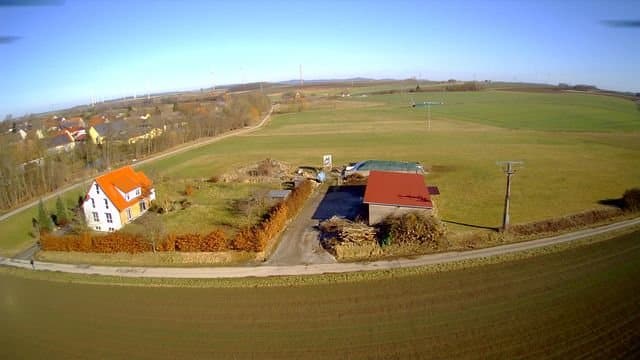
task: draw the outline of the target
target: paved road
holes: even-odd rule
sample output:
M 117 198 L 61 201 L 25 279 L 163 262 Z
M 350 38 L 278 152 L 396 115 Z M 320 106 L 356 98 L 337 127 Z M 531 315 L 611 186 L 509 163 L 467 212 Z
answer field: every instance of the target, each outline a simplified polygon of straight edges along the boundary
M 40 262 L 36 262 L 35 266 L 36 270 L 53 271 L 82 274 L 93 274 L 128 277 L 173 278 L 229 278 L 252 277 L 264 277 L 286 275 L 304 275 L 378 270 L 419 266 L 482 258 L 538 248 L 572 241 L 621 229 L 640 224 L 640 217 L 616 223 L 557 236 L 530 241 L 462 252 L 451 252 L 421 256 L 416 258 L 387 260 L 364 263 L 344 263 L 276 266 L 270 265 L 251 267 L 207 267 L 203 268 L 117 267 L 61 264 Z M 0 265 L 10 266 L 31 269 L 30 261 L 4 258 L 0 257 Z
M 215 137 L 200 141 L 172 150 L 167 151 L 150 157 L 132 164 L 135 167 L 154 161 L 170 156 L 213 143 L 233 136 L 241 135 L 253 132 L 264 126 L 270 119 L 273 110 L 273 106 L 258 125 L 251 127 L 247 127 L 228 132 L 224 134 Z M 47 200 L 84 185 L 86 187 L 87 183 L 100 174 L 84 179 L 79 181 L 71 185 L 65 187 L 53 193 L 41 197 L 43 201 Z M 14 215 L 37 205 L 40 199 L 38 199 L 24 205 L 0 216 L 0 221 L 4 221 Z M 25 252 L 34 247 L 32 244 L 28 249 L 22 251 Z
M 317 189 L 294 220 L 289 224 L 284 232 L 276 249 L 264 264 L 267 265 L 300 265 L 332 263 L 336 263 L 335 258 L 324 249 L 319 242 L 319 232 L 315 227 L 319 222 L 312 219 L 313 215 L 324 196 L 327 190 L 326 186 Z
M 35 243 L 31 245 L 31 246 L 17 254 L 12 258 L 17 259 L 29 260 L 34 257 L 36 253 L 39 249 L 37 244 Z

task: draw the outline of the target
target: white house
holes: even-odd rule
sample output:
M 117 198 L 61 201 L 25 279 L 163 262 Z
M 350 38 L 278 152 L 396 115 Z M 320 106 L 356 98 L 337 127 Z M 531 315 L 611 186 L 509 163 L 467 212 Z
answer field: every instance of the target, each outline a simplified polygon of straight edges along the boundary
M 143 214 L 148 210 L 151 201 L 155 200 L 155 191 L 151 181 L 143 172 L 135 172 L 131 166 L 126 166 L 95 178 L 91 184 L 84 201 L 83 208 L 88 227 L 97 231 L 115 231 Z

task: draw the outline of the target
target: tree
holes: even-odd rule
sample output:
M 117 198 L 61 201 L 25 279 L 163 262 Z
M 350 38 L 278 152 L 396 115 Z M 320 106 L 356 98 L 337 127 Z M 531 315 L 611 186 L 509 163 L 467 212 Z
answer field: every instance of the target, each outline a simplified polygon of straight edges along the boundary
M 640 211 L 640 188 L 633 188 L 625 191 L 623 195 L 623 206 L 625 210 L 634 211 Z
M 151 247 L 153 252 L 155 253 L 158 247 L 164 238 L 166 234 L 164 224 L 161 215 L 149 212 L 141 218 L 140 224 L 143 225 L 146 230 L 145 240 Z
M 70 221 L 70 215 L 68 210 L 64 204 L 61 198 L 58 196 L 56 202 L 56 216 L 57 222 L 59 226 L 63 226 L 69 223 Z
M 51 232 L 53 228 L 53 224 L 51 219 L 49 215 L 48 215 L 43 202 L 41 198 L 38 207 L 38 220 L 40 233 L 46 233 Z

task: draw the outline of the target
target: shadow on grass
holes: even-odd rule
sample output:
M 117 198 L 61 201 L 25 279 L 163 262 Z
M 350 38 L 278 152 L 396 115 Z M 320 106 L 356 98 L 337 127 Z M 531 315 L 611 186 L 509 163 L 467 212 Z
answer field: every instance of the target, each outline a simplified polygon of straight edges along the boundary
M 469 227 L 480 229 L 484 229 L 489 230 L 498 231 L 501 229 L 498 227 L 494 227 L 465 223 L 454 221 L 444 219 L 440 220 L 445 223 L 454 224 Z
M 610 206 L 615 207 L 620 209 L 624 209 L 625 207 L 625 203 L 623 199 L 621 198 L 610 198 L 612 199 L 607 199 L 599 200 L 598 203 L 602 205 Z

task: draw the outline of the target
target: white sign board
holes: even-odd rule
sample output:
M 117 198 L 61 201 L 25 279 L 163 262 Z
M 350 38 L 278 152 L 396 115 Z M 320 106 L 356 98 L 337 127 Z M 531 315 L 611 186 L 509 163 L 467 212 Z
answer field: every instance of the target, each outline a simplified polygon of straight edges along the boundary
M 331 168 L 332 166 L 332 155 L 328 154 L 323 156 L 323 167 L 327 168 Z

